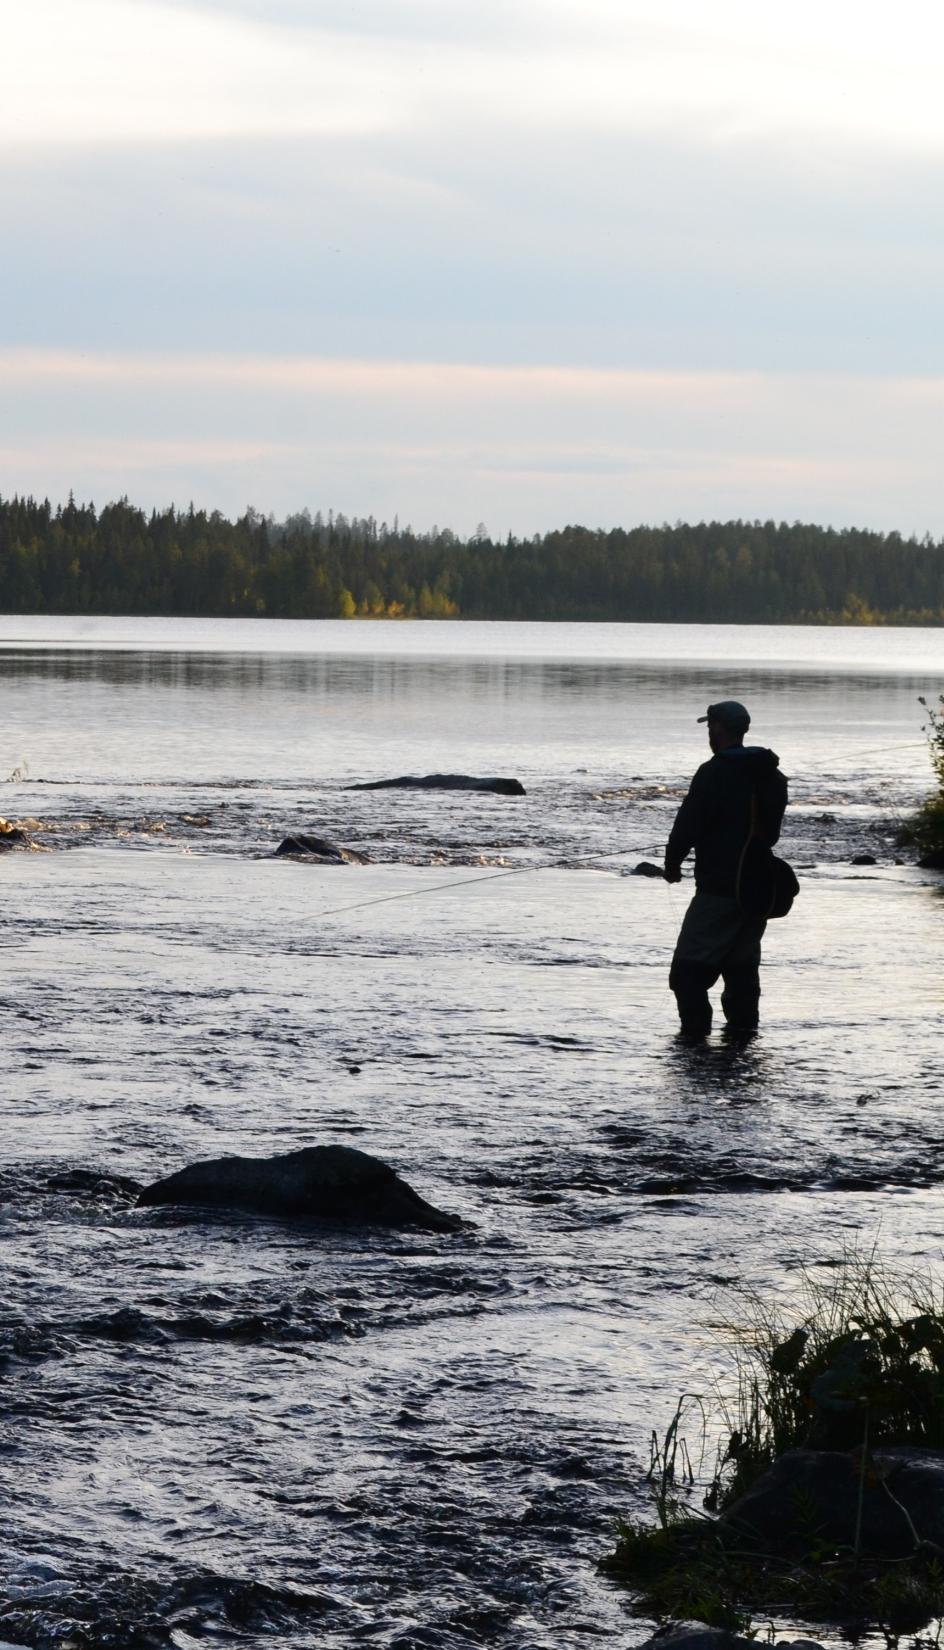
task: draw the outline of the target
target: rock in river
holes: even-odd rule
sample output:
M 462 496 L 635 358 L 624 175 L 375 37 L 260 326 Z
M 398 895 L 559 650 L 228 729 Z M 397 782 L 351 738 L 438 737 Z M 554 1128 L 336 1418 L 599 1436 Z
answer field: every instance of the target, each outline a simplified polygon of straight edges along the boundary
M 418 1195 L 389 1165 L 355 1148 L 333 1145 L 312 1147 L 267 1158 L 227 1157 L 196 1163 L 143 1189 L 137 1198 L 140 1206 L 171 1204 L 225 1206 L 290 1217 L 348 1223 L 422 1227 L 426 1230 L 452 1232 L 463 1224 L 460 1219 L 435 1208 Z
M 315 836 L 299 833 L 283 839 L 275 851 L 276 857 L 295 857 L 327 864 L 339 864 L 343 863 L 364 864 L 369 863 L 368 856 L 357 851 L 340 846 Z
M 488 792 L 504 795 L 520 796 L 527 793 L 519 780 L 505 777 L 482 778 L 453 774 L 432 774 L 424 776 L 403 776 L 395 778 L 355 784 L 344 788 L 353 791 L 366 791 L 393 788 L 453 790 L 461 791 Z
M 27 834 L 19 827 L 0 817 L 0 852 L 19 846 L 26 846 L 30 842 Z
M 721 1516 L 720 1527 L 734 1531 L 743 1547 L 788 1557 L 805 1555 L 813 1542 L 819 1548 L 854 1547 L 857 1528 L 862 1556 L 895 1560 L 913 1553 L 917 1540 L 944 1547 L 944 1452 L 915 1446 L 877 1446 L 872 1452 L 863 1475 L 860 1451 L 798 1449 L 785 1452 L 760 1479 Z
M 676 1623 L 659 1631 L 643 1645 L 642 1650 L 756 1650 L 757 1641 L 727 1630 L 709 1627 L 699 1622 Z M 800 1638 L 790 1641 L 779 1640 L 776 1650 L 822 1650 L 822 1646 L 816 1641 Z

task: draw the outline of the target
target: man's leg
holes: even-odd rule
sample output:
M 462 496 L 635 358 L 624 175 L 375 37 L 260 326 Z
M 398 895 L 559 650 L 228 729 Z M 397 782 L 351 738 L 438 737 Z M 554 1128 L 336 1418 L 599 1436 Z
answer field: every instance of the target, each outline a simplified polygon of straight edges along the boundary
M 721 972 L 724 983 L 721 1001 L 727 1025 L 732 1031 L 747 1031 L 756 1027 L 759 1021 L 761 942 L 766 923 L 753 921 L 745 923 L 732 950 L 722 963 Z
M 719 977 L 721 966 L 740 930 L 741 920 L 735 900 L 707 893 L 696 893 L 689 905 L 679 933 L 670 971 L 669 984 L 676 998 L 683 1035 L 698 1038 L 706 1036 L 711 1028 L 713 1014 L 707 993 Z
M 680 1029 L 683 1036 L 695 1038 L 706 1037 L 710 1031 L 712 1023 L 712 1009 L 707 992 L 717 978 L 717 971 L 707 969 L 704 964 L 676 958 L 672 962 L 669 979 L 670 987 L 675 994 L 680 1021 Z

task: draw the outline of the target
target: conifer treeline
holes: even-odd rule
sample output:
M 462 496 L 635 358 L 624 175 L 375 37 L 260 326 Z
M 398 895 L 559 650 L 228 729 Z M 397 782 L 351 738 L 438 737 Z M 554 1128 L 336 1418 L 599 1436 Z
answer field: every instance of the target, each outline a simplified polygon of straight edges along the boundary
M 426 534 L 340 515 L 294 515 L 280 523 L 251 510 L 233 523 L 217 512 L 165 510 L 147 515 L 124 500 L 101 508 L 15 498 L 0 501 L 0 610 L 7 613 L 306 617 L 397 617 L 742 622 L 944 623 L 944 543 L 853 529 L 835 530 L 811 525 L 740 521 L 597 531 L 572 526 L 529 539 L 491 540 L 482 529 L 466 541 L 437 527 Z

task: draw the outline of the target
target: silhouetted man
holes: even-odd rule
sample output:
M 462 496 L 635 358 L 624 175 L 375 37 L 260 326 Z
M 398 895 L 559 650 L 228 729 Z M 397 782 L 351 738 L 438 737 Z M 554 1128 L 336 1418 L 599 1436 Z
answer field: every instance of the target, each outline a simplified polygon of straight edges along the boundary
M 751 718 L 744 706 L 733 700 L 709 705 L 705 721 L 713 756 L 698 768 L 674 822 L 665 853 L 664 879 L 672 883 L 680 881 L 682 861 L 694 847 L 696 892 L 683 919 L 668 979 L 677 1001 L 683 1037 L 696 1041 L 711 1030 L 712 1010 L 707 993 L 721 975 L 724 983 L 721 1002 L 729 1032 L 747 1034 L 758 1024 L 760 990 L 759 969 L 766 917 L 752 912 L 741 885 L 747 844 L 754 836 L 769 849 L 777 842 L 787 801 L 787 782 L 779 770 L 779 757 L 770 749 L 743 746 Z

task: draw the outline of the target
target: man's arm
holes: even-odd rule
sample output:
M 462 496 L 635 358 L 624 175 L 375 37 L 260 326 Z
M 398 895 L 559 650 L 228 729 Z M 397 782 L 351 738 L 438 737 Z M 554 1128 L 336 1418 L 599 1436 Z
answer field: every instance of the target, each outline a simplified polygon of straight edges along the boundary
M 665 852 L 664 879 L 670 882 L 680 882 L 682 862 L 696 843 L 704 825 L 704 808 L 703 787 L 699 784 L 700 769 L 693 778 L 689 790 L 678 811 L 670 833 Z

